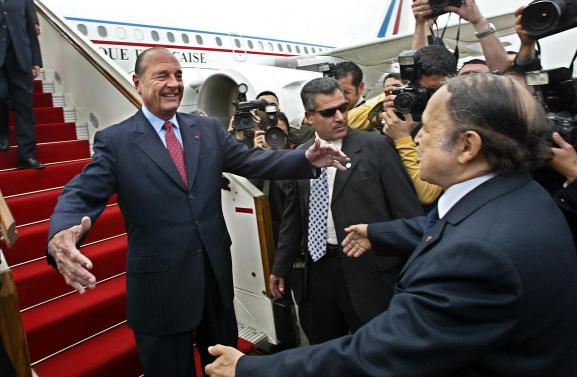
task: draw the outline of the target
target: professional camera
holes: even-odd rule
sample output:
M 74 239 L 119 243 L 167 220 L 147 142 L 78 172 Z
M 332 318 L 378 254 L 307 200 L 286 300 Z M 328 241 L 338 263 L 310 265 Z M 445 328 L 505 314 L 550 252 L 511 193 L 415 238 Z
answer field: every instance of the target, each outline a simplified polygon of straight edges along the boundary
M 429 4 L 431 7 L 433 12 L 432 14 L 428 16 L 428 18 L 432 18 L 437 17 L 440 15 L 447 13 L 444 9 L 447 6 L 460 7 L 464 1 L 460 0 L 429 0 Z
M 528 72 L 525 77 L 528 85 L 532 86 L 539 92 L 543 102 L 548 112 L 547 118 L 553 130 L 557 132 L 568 142 L 573 145 L 577 145 L 577 79 L 572 78 L 572 68 L 563 68 L 547 70 Z
M 407 50 L 400 53 L 398 58 L 401 80 L 409 82 L 407 86 L 399 88 L 394 90 L 393 94 L 396 95 L 394 102 L 396 112 L 402 114 L 411 113 L 415 121 L 420 121 L 423 112 L 431 96 L 431 91 L 417 83 L 421 75 L 420 65 L 416 64 L 414 57 L 416 52 L 415 50 Z
M 237 100 L 233 102 L 235 109 L 233 127 L 235 131 L 241 131 L 245 133 L 245 138 L 252 138 L 254 134 L 247 135 L 247 130 L 251 130 L 257 127 L 265 131 L 265 141 L 274 149 L 284 145 L 286 139 L 286 135 L 281 129 L 277 127 L 278 122 L 277 115 L 278 110 L 276 105 L 263 100 L 258 100 L 246 101 L 246 95 L 247 89 L 246 84 L 239 84 L 239 95 Z M 263 110 L 265 114 L 261 119 L 258 125 L 254 122 L 253 110 Z
M 322 64 L 318 67 L 318 71 L 322 73 L 323 77 L 327 77 L 336 78 L 336 67 L 334 63 L 324 63 L 326 64 Z
M 538 39 L 564 31 L 577 26 L 577 0 L 535 0 L 528 5 L 523 12 L 521 23 L 523 27 L 533 39 Z

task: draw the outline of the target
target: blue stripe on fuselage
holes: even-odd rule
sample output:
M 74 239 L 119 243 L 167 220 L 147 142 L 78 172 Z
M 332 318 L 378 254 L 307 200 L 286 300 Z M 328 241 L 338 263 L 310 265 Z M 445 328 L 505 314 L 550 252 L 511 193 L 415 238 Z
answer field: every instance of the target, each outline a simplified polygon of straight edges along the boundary
M 386 36 L 387 30 L 389 26 L 393 11 L 394 8 L 396 3 L 396 0 L 392 0 L 392 1 L 387 11 L 387 13 L 380 29 L 378 35 L 379 38 L 384 37 Z

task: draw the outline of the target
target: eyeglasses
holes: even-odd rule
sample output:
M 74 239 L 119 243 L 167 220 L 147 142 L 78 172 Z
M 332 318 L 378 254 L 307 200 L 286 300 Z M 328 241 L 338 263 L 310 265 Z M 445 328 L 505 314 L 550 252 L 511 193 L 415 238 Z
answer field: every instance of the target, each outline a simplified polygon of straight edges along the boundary
M 337 110 L 344 114 L 348 111 L 348 103 L 346 102 L 344 103 L 338 107 L 321 110 L 313 110 L 313 112 L 315 112 L 319 113 L 322 117 L 327 118 L 334 117 L 336 113 Z

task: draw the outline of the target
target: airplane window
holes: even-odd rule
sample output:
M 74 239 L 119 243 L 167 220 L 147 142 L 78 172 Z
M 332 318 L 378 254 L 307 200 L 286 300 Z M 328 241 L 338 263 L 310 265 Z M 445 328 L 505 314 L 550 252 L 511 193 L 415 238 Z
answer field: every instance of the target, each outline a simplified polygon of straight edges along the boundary
M 248 46 L 250 49 L 254 49 L 254 45 L 252 41 L 253 40 L 248 40 L 247 42 Z
M 288 43 L 286 46 L 288 52 L 291 53 L 292 53 L 292 49 L 290 45 Z
M 121 27 L 117 27 L 116 29 L 116 33 L 119 38 L 122 39 L 126 39 L 126 33 L 125 29 Z
M 134 32 L 135 38 L 140 41 L 144 39 L 144 37 L 143 33 L 141 29 L 135 29 Z
M 181 38 L 184 43 L 189 44 L 190 42 L 188 35 L 184 33 L 182 33 Z
M 283 48 L 281 44 L 279 42 L 277 45 L 279 51 L 282 52 L 283 52 Z
M 314 53 L 316 53 L 316 49 L 314 46 L 312 49 L 313 54 Z
M 218 36 L 216 37 L 215 38 L 216 43 L 218 46 L 222 46 L 222 39 Z
M 103 26 L 98 26 L 97 28 L 98 34 L 102 37 L 107 37 L 107 33 L 108 35 L 106 28 Z
M 297 45 L 295 45 L 295 47 L 296 51 L 299 55 L 301 51 L 300 52 L 300 47 Z
M 305 46 L 303 47 L 305 54 L 308 54 L 309 53 L 308 50 L 307 46 Z
M 272 43 L 270 42 L 268 42 L 268 48 L 270 51 L 274 51 L 274 47 Z
M 261 51 L 264 50 L 264 45 L 262 41 L 258 41 L 258 44 L 259 48 Z
M 151 38 L 155 41 L 159 41 L 160 37 L 159 39 L 159 33 L 157 31 L 153 30 L 152 32 L 151 30 Z
M 82 34 L 86 36 L 87 36 L 88 32 L 87 28 L 85 24 L 78 24 L 77 27 L 78 31 Z
M 235 45 L 237 48 L 241 48 L 241 41 L 240 43 L 239 39 L 235 38 L 234 41 Z
M 202 36 L 197 34 L 196 36 L 196 40 L 199 45 L 202 45 L 203 44 L 203 40 Z
M 170 42 L 174 42 L 175 41 L 175 37 L 173 33 L 171 32 L 167 32 L 167 38 Z

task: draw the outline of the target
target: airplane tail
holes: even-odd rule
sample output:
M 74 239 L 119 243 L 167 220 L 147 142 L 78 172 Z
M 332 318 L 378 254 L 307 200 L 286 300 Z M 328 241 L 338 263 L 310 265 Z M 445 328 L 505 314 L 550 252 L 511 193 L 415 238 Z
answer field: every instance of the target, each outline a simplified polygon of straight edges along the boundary
M 411 19 L 412 15 L 411 6 L 412 0 L 391 0 L 388 7 L 385 12 L 383 21 L 379 30 L 377 37 L 381 38 L 394 35 L 408 31 L 414 26 Z

